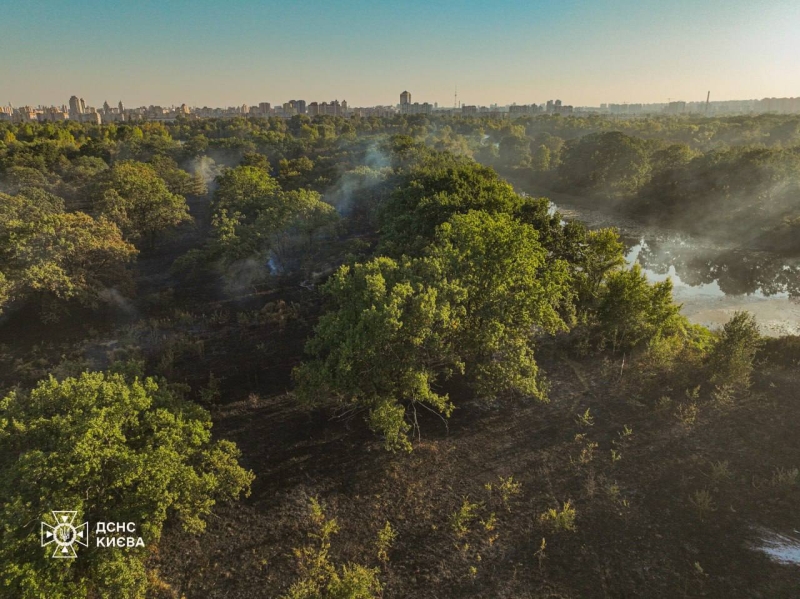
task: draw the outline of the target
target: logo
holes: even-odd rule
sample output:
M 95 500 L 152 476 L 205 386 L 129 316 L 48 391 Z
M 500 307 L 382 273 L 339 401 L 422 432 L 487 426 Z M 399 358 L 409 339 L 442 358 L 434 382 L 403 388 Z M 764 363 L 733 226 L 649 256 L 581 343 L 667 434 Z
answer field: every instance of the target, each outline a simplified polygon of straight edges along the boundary
M 41 544 L 42 548 L 55 542 L 55 549 L 52 558 L 76 558 L 77 554 L 74 545 L 88 546 L 88 522 L 75 526 L 74 522 L 77 515 L 77 511 L 51 511 L 56 524 L 52 526 L 45 522 L 41 521 Z

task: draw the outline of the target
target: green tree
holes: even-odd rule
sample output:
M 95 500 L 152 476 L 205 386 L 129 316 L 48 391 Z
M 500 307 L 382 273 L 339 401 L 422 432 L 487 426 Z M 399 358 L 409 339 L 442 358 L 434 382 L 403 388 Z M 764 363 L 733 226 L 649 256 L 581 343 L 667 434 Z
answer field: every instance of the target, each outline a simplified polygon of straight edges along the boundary
M 182 169 L 178 165 L 173 159 L 163 155 L 156 155 L 151 159 L 149 163 L 155 171 L 164 181 L 170 193 L 182 196 L 201 196 L 206 194 L 208 190 L 202 175 L 198 174 L 193 175 Z
M 551 151 L 546 145 L 539 145 L 532 155 L 531 164 L 534 171 L 539 172 L 546 172 L 550 170 L 551 166 Z
M 559 259 L 550 260 L 536 230 L 506 214 L 491 215 L 480 211 L 471 211 L 467 214 L 454 216 L 440 227 L 425 261 L 440 282 L 439 286 L 447 290 L 452 304 L 461 307 L 462 315 L 452 341 L 454 350 L 458 351 L 482 397 L 494 398 L 509 391 L 541 399 L 546 397 L 545 389 L 540 380 L 534 354 L 535 339 L 542 334 L 551 334 L 568 329 L 559 312 L 559 308 L 569 297 L 570 280 L 567 263 Z
M 508 167 L 513 167 L 528 166 L 531 160 L 530 143 L 528 139 L 520 135 L 509 135 L 502 138 L 499 145 L 499 157 L 503 166 Z
M 254 475 L 238 466 L 239 453 L 233 442 L 212 440 L 210 415 L 197 405 L 182 398 L 179 390 L 155 379 L 126 378 L 121 374 L 85 373 L 76 378 L 42 380 L 31 392 L 13 392 L 0 401 L 0 579 L 6 591 L 21 599 L 144 598 L 146 589 L 145 563 L 167 520 L 178 521 L 188 533 L 201 533 L 205 527 L 205 518 L 218 500 L 236 499 L 242 493 L 248 493 Z M 52 548 L 39 546 L 39 521 L 53 509 L 75 509 L 81 522 L 133 522 L 146 547 L 129 549 L 97 547 L 95 543 L 79 548 L 79 560 L 51 560 Z
M 397 183 L 397 189 L 385 203 L 380 216 L 382 228 L 382 249 L 393 256 L 408 253 L 417 254 L 432 241 L 437 227 L 455 214 L 465 213 L 471 210 L 481 210 L 490 214 L 515 212 L 522 204 L 522 198 L 515 193 L 512 186 L 500 178 L 494 170 L 462 158 L 456 158 L 450 155 L 433 154 L 423 156 Z
M 330 399 L 344 410 L 366 410 L 371 427 L 384 436 L 386 447 L 411 449 L 408 436 L 418 404 L 449 417 L 454 407 L 447 395 L 439 391 L 441 383 L 456 373 L 467 374 L 484 400 L 513 392 L 544 399 L 545 393 L 534 357 L 534 342 L 538 336 L 567 328 L 556 308 L 567 297 L 568 273 L 563 261 L 549 260 L 535 230 L 505 214 L 492 215 L 477 211 L 455 216 L 441 226 L 425 257 L 414 259 L 377 258 L 368 263 L 342 267 L 324 287 L 334 309 L 322 316 L 307 349 L 313 359 L 296 370 L 299 397 L 314 402 Z
M 50 319 L 57 315 L 60 303 L 70 300 L 75 300 L 85 305 L 95 305 L 108 287 L 126 287 L 130 281 L 124 266 L 136 256 L 135 247 L 123 240 L 117 225 L 102 217 L 96 220 L 81 212 L 63 213 L 61 199 L 39 190 L 30 190 L 29 195 L 7 196 L 0 193 L 0 269 L 5 281 L 5 301 L 0 301 L 0 313 L 9 302 L 37 299 L 44 309 L 43 317 Z
M 647 181 L 650 173 L 649 144 L 644 140 L 617 132 L 608 132 L 588 135 L 567 143 L 558 172 L 562 182 L 567 188 L 579 191 L 589 191 L 612 197 L 627 197 L 639 191 Z
M 759 332 L 756 320 L 752 314 L 739 310 L 724 326 L 720 335 L 709 356 L 709 363 L 713 382 L 719 385 L 729 385 L 738 389 L 746 389 L 750 384 L 755 356 L 763 345 L 763 340 Z
M 650 285 L 639 265 L 635 264 L 631 269 L 614 271 L 608 275 L 601 293 L 596 312 L 597 328 L 602 343 L 610 345 L 614 351 L 627 351 L 658 337 L 664 337 L 680 333 L 688 327 L 687 321 L 679 314 L 680 306 L 673 303 L 671 279 Z
M 158 235 L 168 229 L 192 220 L 184 197 L 171 192 L 164 181 L 150 165 L 133 161 L 117 162 L 109 171 L 100 173 L 94 183 L 93 198 L 93 205 L 96 212 L 107 217 L 118 225 L 126 239 L 133 241 L 143 240 L 152 247 Z
M 280 254 L 279 258 L 286 262 L 293 246 L 297 245 L 295 236 L 306 243 L 306 250 L 317 231 L 337 222 L 338 216 L 334 208 L 323 201 L 318 193 L 305 190 L 283 191 L 277 181 L 271 177 L 267 171 L 253 166 L 241 166 L 228 171 L 218 178 L 219 186 L 215 194 L 212 222 L 214 239 L 211 246 L 212 255 L 229 263 L 234 261 L 267 254 L 273 249 Z

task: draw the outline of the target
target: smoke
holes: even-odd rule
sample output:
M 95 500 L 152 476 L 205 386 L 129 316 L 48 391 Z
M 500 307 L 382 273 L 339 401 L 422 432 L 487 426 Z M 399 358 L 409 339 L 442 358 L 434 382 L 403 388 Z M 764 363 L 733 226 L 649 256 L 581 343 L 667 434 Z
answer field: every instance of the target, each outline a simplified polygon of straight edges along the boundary
M 200 175 L 203 179 L 210 193 L 216 189 L 216 178 L 222 171 L 224 167 L 218 164 L 214 159 L 207 155 L 202 156 L 191 160 L 188 166 L 188 171 L 195 175 Z
M 126 298 L 115 288 L 104 288 L 98 295 L 101 300 L 120 309 L 126 315 L 133 318 L 138 318 L 139 312 L 132 302 Z
M 224 293 L 234 295 L 254 290 L 257 286 L 265 281 L 273 274 L 279 274 L 279 267 L 271 255 L 267 256 L 258 254 L 236 261 L 228 267 L 224 277 Z
M 364 208 L 374 200 L 373 193 L 379 185 L 387 179 L 391 169 L 391 159 L 374 144 L 368 147 L 360 164 L 354 168 L 343 173 L 338 179 L 324 194 L 324 200 L 335 207 L 340 216 L 349 216 L 355 209 Z

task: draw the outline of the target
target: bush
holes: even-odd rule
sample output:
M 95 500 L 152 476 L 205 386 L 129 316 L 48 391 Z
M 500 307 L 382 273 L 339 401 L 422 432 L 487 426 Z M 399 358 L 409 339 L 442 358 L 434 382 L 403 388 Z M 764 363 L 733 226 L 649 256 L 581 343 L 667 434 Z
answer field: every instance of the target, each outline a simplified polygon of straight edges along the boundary
M 328 517 L 317 499 L 313 498 L 310 501 L 310 519 L 314 530 L 307 535 L 315 542 L 304 547 L 295 549 L 294 553 L 300 570 L 300 577 L 291 587 L 283 599 L 373 599 L 380 596 L 382 589 L 378 576 L 379 570 L 375 568 L 368 568 L 359 564 L 347 564 L 338 569 L 329 556 L 332 536 L 338 532 L 338 525 L 336 520 Z
M 719 386 L 726 385 L 739 389 L 747 389 L 750 385 L 755 356 L 763 344 L 755 319 L 749 312 L 736 312 L 732 319 L 726 323 L 720 336 L 709 357 L 709 364 L 711 375 L 711 381 Z

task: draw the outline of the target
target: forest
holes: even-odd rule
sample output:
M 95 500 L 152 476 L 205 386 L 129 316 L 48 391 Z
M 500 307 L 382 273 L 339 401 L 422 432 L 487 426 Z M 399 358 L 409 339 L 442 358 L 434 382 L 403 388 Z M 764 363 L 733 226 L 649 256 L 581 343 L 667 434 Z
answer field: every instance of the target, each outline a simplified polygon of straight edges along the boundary
M 800 573 L 771 556 L 788 540 L 795 543 L 800 482 L 798 336 L 763 337 L 754 316 L 741 310 L 714 330 L 689 321 L 674 300 L 672 281 L 649 282 L 640 264 L 630 264 L 616 228 L 589 226 L 558 211 L 547 197 L 568 197 L 609 215 L 705 237 L 730 248 L 800 258 L 800 118 L 787 116 L 609 118 L 601 116 L 339 118 L 296 116 L 289 118 L 184 119 L 110 125 L 1 123 L 0 133 L 0 596 L 20 599 L 221 598 L 329 599 L 507 597 L 791 597 Z M 59 508 L 77 511 L 82 521 L 136 522 L 144 547 L 80 547 L 78 560 L 52 560 L 39 542 L 41 516 Z M 778 267 L 792 296 L 799 288 L 795 271 Z

